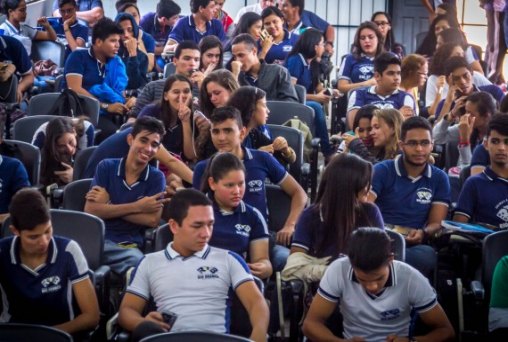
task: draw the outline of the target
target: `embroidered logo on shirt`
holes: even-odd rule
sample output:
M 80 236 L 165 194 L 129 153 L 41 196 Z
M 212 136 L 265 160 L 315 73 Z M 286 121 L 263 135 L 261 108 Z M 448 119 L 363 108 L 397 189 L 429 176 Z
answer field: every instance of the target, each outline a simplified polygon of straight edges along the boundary
M 241 236 L 249 237 L 251 229 L 252 228 L 248 225 L 238 224 L 235 225 L 236 233 L 236 234 L 243 235 Z
M 432 192 L 430 189 L 426 188 L 419 188 L 416 193 L 417 195 L 416 202 L 422 204 L 430 204 L 432 199 Z
M 507 202 L 508 200 L 505 199 L 499 203 L 495 206 L 495 209 L 498 210 L 496 216 L 502 220 L 506 222 L 504 223 L 499 224 L 499 228 L 507 228 L 508 226 L 508 206 Z
M 61 289 L 60 278 L 57 276 L 51 276 L 41 281 L 41 283 L 43 287 L 41 291 L 44 295 L 44 293 L 48 293 L 55 292 Z
M 215 274 L 219 271 L 218 270 L 216 267 L 210 266 L 202 266 L 197 269 L 197 270 L 199 273 L 197 277 L 198 279 L 202 279 L 219 278 L 218 274 Z
M 389 310 L 380 313 L 380 317 L 382 321 L 392 320 L 398 318 L 400 315 L 400 310 L 397 308 Z
M 258 192 L 262 191 L 263 180 L 252 180 L 248 182 L 249 190 L 249 192 Z

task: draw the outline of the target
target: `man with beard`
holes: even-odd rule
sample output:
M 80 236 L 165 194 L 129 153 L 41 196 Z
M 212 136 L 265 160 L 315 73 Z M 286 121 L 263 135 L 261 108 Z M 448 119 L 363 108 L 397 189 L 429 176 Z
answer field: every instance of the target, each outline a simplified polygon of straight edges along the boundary
M 401 130 L 401 139 L 399 146 L 403 153 L 392 160 L 386 160 L 374 166 L 374 174 L 369 199 L 377 204 L 387 225 L 394 227 L 406 236 L 406 262 L 417 269 L 429 278 L 432 274 L 436 264 L 436 257 L 433 248 L 424 244 L 426 238 L 435 235 L 441 228 L 441 221 L 446 218 L 450 201 L 450 185 L 447 175 L 441 170 L 428 162 L 433 146 L 432 129 L 427 120 L 421 117 L 412 117 L 404 121 Z
M 508 115 L 502 114 L 496 114 L 489 123 L 486 138 L 484 145 L 490 157 L 490 165 L 481 173 L 471 177 L 466 181 L 459 197 L 458 203 L 453 217 L 454 221 L 465 222 L 473 221 L 473 222 L 491 225 L 497 228 L 504 229 L 508 227 L 508 119 Z

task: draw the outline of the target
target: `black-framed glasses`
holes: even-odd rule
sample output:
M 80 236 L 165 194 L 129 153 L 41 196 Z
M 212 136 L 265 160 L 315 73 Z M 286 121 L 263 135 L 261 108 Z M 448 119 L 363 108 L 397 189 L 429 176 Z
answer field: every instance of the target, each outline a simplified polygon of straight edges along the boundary
M 429 147 L 432 143 L 432 141 L 428 140 L 423 140 L 419 141 L 415 140 L 409 140 L 409 141 L 402 143 L 406 146 L 413 148 L 420 146 L 423 148 Z

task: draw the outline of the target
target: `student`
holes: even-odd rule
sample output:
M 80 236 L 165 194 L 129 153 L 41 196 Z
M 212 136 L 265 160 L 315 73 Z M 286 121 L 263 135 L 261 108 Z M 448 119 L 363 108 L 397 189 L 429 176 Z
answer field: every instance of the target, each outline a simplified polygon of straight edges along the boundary
M 433 341 L 451 341 L 454 337 L 454 331 L 443 309 L 437 301 L 436 293 L 427 280 L 417 271 L 403 262 L 394 260 L 389 236 L 380 229 L 370 228 L 360 228 L 351 234 L 348 245 L 348 257 L 335 260 L 327 269 L 305 319 L 303 329 L 305 336 L 313 340 L 325 341 L 395 341 L 399 340 L 412 341 L 428 340 Z M 335 309 L 339 301 L 343 321 L 344 339 L 336 338 L 325 324 L 327 319 Z M 410 336 L 410 325 L 413 312 L 417 312 L 420 318 L 430 330 L 425 336 Z
M 472 70 L 484 75 L 484 72 L 480 63 L 479 59 L 473 49 L 468 43 L 466 39 L 463 31 L 459 28 L 448 28 L 443 30 L 437 34 L 436 45 L 436 50 L 443 45 L 447 43 L 457 43 L 461 45 L 464 49 L 464 56 L 470 65 Z
M 420 93 L 419 89 L 426 85 L 428 73 L 428 65 L 427 61 L 423 56 L 415 54 L 410 54 L 402 59 L 401 68 L 401 78 L 400 89 L 411 95 L 415 103 L 415 115 L 420 115 L 420 108 L 419 104 L 420 100 Z
M 267 100 L 274 100 L 298 102 L 298 98 L 294 87 L 291 83 L 290 74 L 284 67 L 274 64 L 269 64 L 260 61 L 257 55 L 258 51 L 256 41 L 248 34 L 240 34 L 232 40 L 232 51 L 234 58 L 234 63 L 232 63 L 232 73 L 237 76 L 240 85 L 249 85 L 257 87 L 265 91 Z
M 88 40 L 88 28 L 78 22 L 76 12 L 77 14 L 77 7 L 76 0 L 59 0 L 58 5 L 59 11 L 63 15 L 55 20 L 51 20 L 50 24 L 53 28 L 57 36 L 57 40 L 66 46 L 65 59 L 69 56 L 71 52 L 81 47 L 84 47 Z
M 393 108 L 399 110 L 405 118 L 412 117 L 415 113 L 416 102 L 411 95 L 403 91 L 399 90 L 401 79 L 401 61 L 392 53 L 383 53 L 374 60 L 374 78 L 377 85 L 366 88 L 358 89 L 352 92 L 348 101 L 347 125 L 351 127 L 358 109 L 367 104 L 372 104 L 380 108 Z
M 80 49 L 72 52 L 65 64 L 64 73 L 65 78 L 63 88 L 73 89 L 77 94 L 99 99 L 101 111 L 98 127 L 101 131 L 96 138 L 98 143 L 114 133 L 118 128 L 114 121 L 114 115 L 124 115 L 133 104 L 132 100 L 127 102 L 123 95 L 128 80 L 125 66 L 117 54 L 120 42 L 120 37 L 124 32 L 115 22 L 108 18 L 103 18 L 95 25 L 92 32 L 92 46 L 88 49 Z
M 19 79 L 17 86 L 16 95 L 14 100 L 19 103 L 22 101 L 25 94 L 32 86 L 34 82 L 34 76 L 32 67 L 32 63 L 28 55 L 21 42 L 13 37 L 5 36 L 0 36 L 0 61 L 9 64 L 13 64 L 15 67 L 15 73 Z M 6 97 L 1 99 L 4 100 L 9 96 L 9 94 L 4 94 L 5 88 L 10 89 L 11 85 L 11 77 L 5 81 L 1 83 L 2 91 L 2 95 Z
M 106 159 L 100 162 L 97 167 L 90 191 L 87 193 L 84 211 L 99 217 L 105 221 L 106 229 L 105 233 L 104 262 L 109 265 L 115 273 L 122 275 L 131 267 L 135 266 L 143 256 L 141 250 L 144 245 L 144 229 L 153 228 L 159 224 L 163 205 L 168 200 L 163 197 L 165 192 L 165 178 L 161 171 L 148 164 L 158 150 L 165 132 L 164 128 L 161 122 L 154 118 L 146 117 L 137 120 L 131 132 L 127 137 L 130 147 L 126 157 L 119 159 Z
M 210 118 L 214 109 L 225 106 L 229 100 L 232 93 L 238 89 L 239 85 L 235 77 L 229 70 L 224 69 L 220 69 L 212 72 L 205 77 L 201 85 L 199 100 L 201 110 L 206 117 Z
M 201 59 L 199 69 L 203 73 L 205 77 L 215 70 L 221 69 L 224 67 L 223 62 L 223 44 L 217 37 L 213 36 L 208 36 L 203 38 L 200 42 L 198 46 L 200 50 Z
M 227 12 L 223 10 L 224 5 L 226 1 L 227 0 L 215 0 L 216 7 L 215 10 L 215 14 L 214 18 L 220 21 L 221 21 L 225 33 L 227 37 L 231 36 L 231 33 L 234 28 L 233 22 L 234 22 Z
M 197 45 L 200 40 L 206 36 L 211 35 L 217 36 L 219 40 L 224 41 L 226 37 L 222 24 L 219 20 L 214 19 L 215 9 L 215 0 L 190 0 L 191 11 L 191 15 L 183 17 L 177 22 L 168 37 L 168 40 L 164 49 L 164 53 L 169 53 L 175 50 L 176 46 L 184 40 L 194 41 Z
M 384 50 L 387 52 L 392 52 L 396 54 L 401 60 L 405 57 L 406 53 L 403 45 L 395 41 L 394 35 L 392 27 L 392 20 L 390 15 L 387 12 L 379 11 L 372 14 L 371 21 L 376 24 L 384 39 Z
M 212 126 L 211 131 L 213 143 L 219 152 L 230 152 L 236 155 L 244 164 L 247 171 L 246 176 L 247 190 L 244 198 L 246 202 L 260 211 L 267 220 L 268 216 L 265 187 L 265 182 L 267 178 L 274 184 L 278 184 L 291 198 L 291 209 L 283 228 L 277 232 L 277 241 L 281 244 L 285 245 L 289 243 L 297 220 L 306 203 L 307 197 L 304 191 L 292 176 L 269 154 L 265 152 L 242 148 L 241 143 L 247 131 L 243 125 L 239 111 L 233 107 L 227 106 L 215 109 L 211 118 Z M 194 169 L 193 180 L 193 188 L 200 188 L 207 160 L 198 163 Z M 274 263 L 274 270 L 281 270 L 287 255 L 278 263 Z
M 27 11 L 27 6 L 25 0 L 3 0 L 2 3 L 3 6 L 2 11 L 7 17 L 5 22 L 0 25 L 0 29 L 4 30 L 3 35 L 6 36 L 11 36 L 19 40 L 23 45 L 28 55 L 31 55 L 32 40 L 56 40 L 57 36 L 54 30 L 49 23 L 46 17 L 41 17 L 37 19 L 37 24 L 44 28 L 44 31 L 39 31 L 25 24 L 21 24 L 26 21 Z
M 77 18 L 81 19 L 87 22 L 90 27 L 93 27 L 98 21 L 104 17 L 103 5 L 101 0 L 76 0 L 78 10 L 76 13 Z M 62 16 L 58 6 L 58 0 L 54 0 L 53 5 L 53 15 L 57 17 Z
M 434 18 L 431 23 L 427 34 L 421 44 L 414 53 L 422 55 L 428 58 L 432 57 L 435 53 L 438 34 L 442 31 L 451 28 L 459 28 L 459 24 L 457 20 L 457 16 L 455 16 L 448 14 L 444 15 L 439 15 Z
M 508 115 L 504 114 L 498 114 L 493 116 L 489 123 L 485 140 L 484 145 L 490 156 L 490 165 L 480 174 L 468 178 L 465 183 L 461 191 L 453 217 L 454 221 L 465 222 L 471 222 L 488 225 L 497 229 L 503 229 L 508 228 L 508 184 L 506 180 L 508 179 Z
M 138 265 L 128 286 L 119 311 L 119 323 L 125 329 L 133 332 L 133 338 L 138 341 L 149 334 L 166 332 L 171 328 L 172 332 L 195 330 L 203 330 L 221 333 L 229 333 L 229 322 L 230 296 L 234 290 L 248 312 L 252 330 L 250 339 L 258 342 L 266 341 L 269 313 L 265 300 L 255 284 L 247 266 L 241 257 L 233 252 L 209 246 L 214 224 L 214 214 L 211 201 L 203 194 L 196 190 L 188 189 L 176 192 L 170 203 L 168 212 L 170 229 L 174 236 L 173 241 L 162 251 L 146 255 Z M 163 321 L 162 312 L 175 312 L 178 317 L 172 327 Z M 148 302 L 153 297 L 158 310 L 149 312 L 145 317 L 141 315 Z
M 284 65 L 286 59 L 296 43 L 298 39 L 298 35 L 289 33 L 284 27 L 284 16 L 280 10 L 276 7 L 272 6 L 264 9 L 261 15 L 263 23 L 263 27 L 268 33 L 270 37 L 264 37 L 261 42 L 262 47 L 260 52 L 259 57 L 265 60 L 269 64 L 274 63 Z
M 220 152 L 209 159 L 203 178 L 202 191 L 212 200 L 214 212 L 214 232 L 209 242 L 211 246 L 232 251 L 242 256 L 247 261 L 251 274 L 262 279 L 267 279 L 272 273 L 272 268 L 269 258 L 269 235 L 266 221 L 261 213 L 255 208 L 242 201 L 246 189 L 245 176 L 246 171 L 242 162 L 234 154 L 227 152 Z
M 5 322 L 48 325 L 71 334 L 93 331 L 99 322 L 99 307 L 87 262 L 78 244 L 74 241 L 53 235 L 49 208 L 43 195 L 37 189 L 22 189 L 13 197 L 9 209 L 11 220 L 10 229 L 14 236 L 0 240 L 0 284 L 3 294 L 3 311 L 0 316 Z
M 338 80 L 337 87 L 340 92 L 344 94 L 348 94 L 352 90 L 359 88 L 376 85 L 376 81 L 374 78 L 374 59 L 383 52 L 383 37 L 376 24 L 368 21 L 361 24 L 358 28 L 355 35 L 351 54 L 346 55 L 343 59 L 338 72 Z
M 277 1 L 273 0 L 259 0 L 257 3 L 243 7 L 238 11 L 234 21 L 237 25 L 239 23 L 244 14 L 249 13 L 255 13 L 259 15 L 261 15 L 262 11 L 266 8 L 270 6 L 275 6 Z
M 241 18 L 224 47 L 225 54 L 224 55 L 224 66 L 231 70 L 231 63 L 233 59 L 231 50 L 232 46 L 232 41 L 239 35 L 244 33 L 249 34 L 253 37 L 256 43 L 261 46 L 257 55 L 261 58 L 265 58 L 264 57 L 268 48 L 264 46 L 270 42 L 268 40 L 261 42 L 264 44 L 260 44 L 262 28 L 262 19 L 260 15 L 254 12 L 246 12 Z M 262 51 L 264 47 L 266 51 Z
M 406 235 L 406 262 L 416 268 L 429 279 L 432 277 L 436 262 L 436 254 L 432 247 L 424 244 L 426 238 L 434 236 L 441 228 L 441 221 L 446 218 L 450 201 L 450 186 L 448 177 L 443 171 L 429 163 L 429 159 L 433 146 L 432 129 L 427 120 L 421 117 L 412 117 L 404 121 L 402 125 L 399 146 L 403 153 L 392 160 L 386 160 L 375 165 L 372 189 L 369 194 L 369 200 L 377 204 L 387 225 L 392 226 Z

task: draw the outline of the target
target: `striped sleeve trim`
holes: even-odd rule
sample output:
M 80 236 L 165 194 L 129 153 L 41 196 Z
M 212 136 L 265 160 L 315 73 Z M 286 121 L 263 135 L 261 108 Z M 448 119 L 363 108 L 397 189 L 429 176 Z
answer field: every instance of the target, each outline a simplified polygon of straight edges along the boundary
M 254 281 L 254 280 L 251 276 L 250 278 L 246 278 L 240 281 L 233 286 L 234 291 L 235 290 L 241 285 L 249 281 Z
M 82 276 L 78 278 L 71 280 L 71 284 L 73 284 L 73 285 L 87 279 L 90 279 L 90 277 L 88 273 L 87 273 Z
M 439 204 L 443 205 L 447 207 L 449 207 L 449 204 L 445 202 L 439 201 L 434 201 L 430 204 Z
M 149 298 L 138 292 L 131 289 L 127 289 L 126 292 L 130 293 L 139 297 L 147 301 L 149 300 Z
M 454 215 L 461 215 L 467 217 L 469 219 L 471 219 L 471 216 L 468 214 L 464 212 L 460 211 L 456 211 L 455 210 Z
M 436 305 L 438 304 L 437 300 L 438 299 L 434 297 L 430 302 L 424 305 L 417 307 L 413 308 L 418 312 L 425 312 L 431 309 Z
M 301 248 L 307 251 L 309 250 L 309 247 L 303 244 L 296 242 L 292 242 L 291 245 L 291 247 L 296 247 Z
M 83 74 L 75 73 L 69 73 L 65 74 L 65 76 L 70 76 L 68 75 L 77 76 L 83 77 Z
M 320 287 L 318 289 L 318 293 L 325 299 L 332 302 L 338 302 L 340 298 L 341 297 L 336 297 L 328 293 Z
M 280 186 L 286 179 L 288 177 L 289 173 L 287 171 L 284 176 L 284 177 L 276 184 Z

